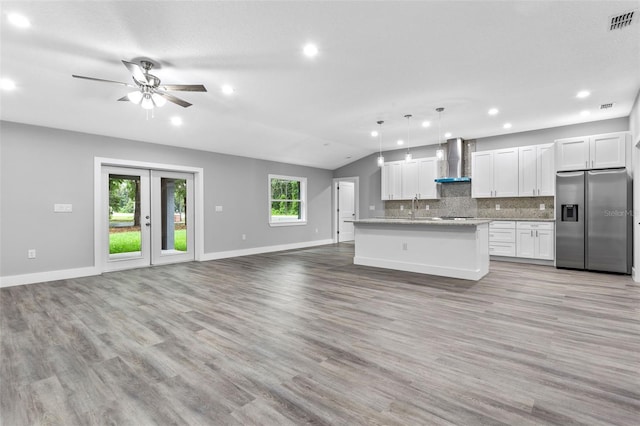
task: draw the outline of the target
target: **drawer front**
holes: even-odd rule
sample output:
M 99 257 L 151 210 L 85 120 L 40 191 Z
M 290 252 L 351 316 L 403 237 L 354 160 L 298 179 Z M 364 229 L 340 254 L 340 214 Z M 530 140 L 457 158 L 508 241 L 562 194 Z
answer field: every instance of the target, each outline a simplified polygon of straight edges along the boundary
M 516 229 L 506 229 L 494 228 L 489 230 L 489 240 L 490 244 L 494 242 L 508 242 L 515 243 L 516 239 Z
M 492 221 L 490 224 L 490 229 L 515 229 L 516 227 L 516 222 L 514 221 Z
M 520 222 L 520 220 L 517 224 L 517 230 L 554 230 L 554 222 L 533 222 L 529 221 L 525 222 Z
M 514 242 L 512 243 L 505 242 L 503 243 L 489 243 L 489 255 L 515 257 L 516 253 L 516 246 Z

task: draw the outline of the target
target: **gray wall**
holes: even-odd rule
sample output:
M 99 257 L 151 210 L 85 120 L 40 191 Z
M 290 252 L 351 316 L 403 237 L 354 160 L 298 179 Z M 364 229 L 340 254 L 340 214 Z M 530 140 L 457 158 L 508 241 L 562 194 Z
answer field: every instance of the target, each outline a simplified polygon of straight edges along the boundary
M 620 118 L 612 119 L 559 127 L 531 131 L 513 134 L 482 138 L 476 139 L 476 151 L 484 151 L 510 147 L 516 147 L 542 144 L 552 142 L 557 139 L 590 135 L 629 130 L 629 117 L 622 117 Z
M 204 230 L 198 234 L 204 236 L 204 252 L 208 253 L 331 239 L 331 193 L 332 171 L 213 153 L 7 122 L 0 122 L 0 276 L 7 276 L 94 266 L 94 185 L 94 156 L 204 168 Z M 273 227 L 268 226 L 268 210 L 267 177 L 269 173 L 308 177 L 308 222 L 307 226 Z M 73 203 L 73 214 L 53 213 L 53 203 Z M 27 251 L 30 247 L 37 250 L 37 259 L 27 259 Z M 215 205 L 223 205 L 223 212 L 215 213 Z M 241 240 L 241 233 L 247 235 L 247 241 Z
M 476 143 L 475 147 L 476 151 L 490 150 L 511 147 L 533 145 L 549 143 L 562 138 L 629 130 L 629 117 L 620 118 L 525 132 L 499 136 L 475 139 Z M 334 178 L 360 176 L 360 218 L 381 216 L 385 215 L 384 204 L 381 200 L 381 173 L 376 163 L 377 153 L 369 156 L 342 167 L 334 171 Z M 436 155 L 437 144 L 410 148 L 414 158 L 432 157 Z M 386 161 L 403 160 L 407 148 L 383 152 Z M 373 211 L 369 210 L 369 206 L 376 206 Z

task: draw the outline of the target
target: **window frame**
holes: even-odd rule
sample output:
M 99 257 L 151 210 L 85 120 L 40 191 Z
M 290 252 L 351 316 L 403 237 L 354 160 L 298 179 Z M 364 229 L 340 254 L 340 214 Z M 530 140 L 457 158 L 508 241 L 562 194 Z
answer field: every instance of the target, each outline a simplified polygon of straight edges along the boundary
M 299 177 L 274 174 L 268 174 L 267 184 L 268 184 L 268 224 L 273 227 L 290 226 L 298 226 L 307 224 L 307 177 Z M 272 203 L 275 201 L 283 201 L 281 200 L 274 200 L 272 197 L 272 186 L 271 184 L 273 179 L 292 181 L 296 181 L 300 182 L 300 195 L 299 200 L 286 200 L 289 201 L 300 201 L 300 219 L 292 220 L 273 220 L 272 211 Z

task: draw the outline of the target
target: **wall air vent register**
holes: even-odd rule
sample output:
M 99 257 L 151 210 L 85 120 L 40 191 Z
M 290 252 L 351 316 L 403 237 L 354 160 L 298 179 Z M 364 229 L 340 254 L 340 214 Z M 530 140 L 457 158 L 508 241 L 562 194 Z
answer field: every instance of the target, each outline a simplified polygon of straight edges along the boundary
M 633 18 L 635 16 L 637 21 L 638 9 L 634 10 L 628 11 L 618 15 L 612 16 L 610 18 L 609 26 L 609 30 L 611 31 L 624 28 L 630 25 L 635 22 Z

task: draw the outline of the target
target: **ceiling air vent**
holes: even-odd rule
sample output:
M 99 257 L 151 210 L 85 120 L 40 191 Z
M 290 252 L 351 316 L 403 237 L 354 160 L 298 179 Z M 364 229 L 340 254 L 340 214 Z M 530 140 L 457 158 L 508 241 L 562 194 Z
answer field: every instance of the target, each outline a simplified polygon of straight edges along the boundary
M 637 21 L 638 10 L 631 10 L 618 15 L 613 16 L 610 18 L 609 29 L 610 31 L 624 28 L 630 25 L 635 22 L 633 19 L 635 15 Z
M 606 104 L 601 104 L 600 107 L 601 110 L 605 109 L 609 109 L 613 107 L 614 105 L 614 103 L 604 103 Z

